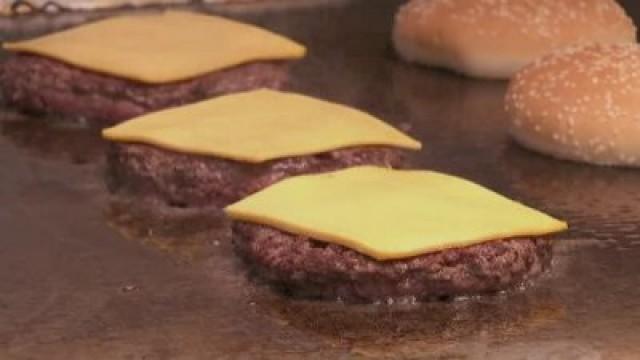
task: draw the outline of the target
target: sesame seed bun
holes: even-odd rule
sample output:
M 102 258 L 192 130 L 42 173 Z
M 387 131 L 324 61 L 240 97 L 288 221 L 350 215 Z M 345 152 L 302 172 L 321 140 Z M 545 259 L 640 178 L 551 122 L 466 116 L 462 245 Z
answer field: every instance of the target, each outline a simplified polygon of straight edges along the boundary
M 511 81 L 506 97 L 506 109 L 511 119 L 511 134 L 518 142 L 527 147 L 559 158 L 603 165 L 640 166 L 640 46 L 633 44 L 620 45 L 596 45 L 568 49 L 542 58 L 517 73 Z
M 472 76 L 484 78 L 509 78 L 513 73 L 540 56 L 572 45 L 596 43 L 610 44 L 625 43 L 635 43 L 636 30 L 632 21 L 614 0 L 412 0 L 400 8 L 396 16 L 393 34 L 393 43 L 399 55 L 407 61 L 447 68 Z

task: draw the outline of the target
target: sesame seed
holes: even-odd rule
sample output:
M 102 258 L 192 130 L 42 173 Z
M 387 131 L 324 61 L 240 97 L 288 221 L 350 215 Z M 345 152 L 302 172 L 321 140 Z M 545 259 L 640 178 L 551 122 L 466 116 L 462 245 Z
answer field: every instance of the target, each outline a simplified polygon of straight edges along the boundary
M 616 163 L 632 164 L 639 160 L 629 155 L 623 147 L 623 140 L 632 137 L 640 138 L 640 99 L 640 63 L 640 46 L 635 44 L 596 45 L 572 47 L 541 58 L 519 72 L 512 80 L 505 101 L 511 102 L 509 115 L 514 119 L 527 118 L 527 124 L 543 144 L 553 140 L 559 146 L 570 148 L 576 158 L 591 159 L 595 157 Z M 543 132 L 540 124 L 544 121 L 546 125 Z

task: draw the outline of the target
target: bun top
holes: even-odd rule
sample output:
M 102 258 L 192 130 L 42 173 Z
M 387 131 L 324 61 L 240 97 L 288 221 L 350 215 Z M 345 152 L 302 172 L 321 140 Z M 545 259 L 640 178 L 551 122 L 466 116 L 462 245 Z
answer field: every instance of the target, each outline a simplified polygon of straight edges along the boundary
M 619 45 L 594 45 L 580 48 L 574 47 L 542 58 L 517 73 L 510 84 L 506 99 L 506 108 L 512 119 L 512 134 L 524 144 L 560 157 L 600 164 L 640 166 L 640 87 L 640 46 L 633 44 Z
M 428 47 L 431 52 L 441 52 L 445 56 L 458 58 L 460 67 L 479 61 L 492 64 L 495 69 L 493 74 L 473 74 L 491 77 L 506 77 L 536 58 L 557 49 L 571 45 L 595 43 L 624 43 L 635 42 L 636 30 L 632 20 L 626 15 L 624 9 L 614 0 L 413 0 L 401 8 L 396 17 L 396 36 L 408 38 L 417 46 Z

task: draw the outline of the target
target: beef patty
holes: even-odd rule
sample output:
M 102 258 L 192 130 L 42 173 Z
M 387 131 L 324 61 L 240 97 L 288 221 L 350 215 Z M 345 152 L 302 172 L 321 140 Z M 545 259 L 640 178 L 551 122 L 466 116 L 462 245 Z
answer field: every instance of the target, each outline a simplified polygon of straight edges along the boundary
M 6 103 L 18 109 L 29 113 L 58 115 L 75 119 L 83 119 L 97 126 L 107 126 L 149 112 L 190 103 L 225 94 L 260 88 L 281 88 L 287 80 L 288 72 L 288 63 L 283 61 L 259 62 L 250 63 L 211 73 L 189 80 L 165 84 L 147 84 L 85 70 L 54 60 L 35 55 L 23 54 L 14 54 L 0 64 L 0 90 Z
M 349 302 L 368 302 L 383 301 L 389 298 L 402 298 L 413 297 L 419 300 L 438 299 L 444 297 L 490 293 L 514 287 L 541 273 L 550 266 L 552 251 L 551 240 L 541 238 L 525 238 L 501 239 L 477 245 L 431 253 L 403 260 L 379 261 L 345 247 L 315 240 L 305 236 L 298 236 L 265 226 L 237 221 L 233 226 L 233 243 L 237 252 L 250 267 L 255 275 L 288 294 L 301 297 L 335 300 L 340 299 Z
M 222 207 L 239 200 L 284 178 L 295 175 L 333 171 L 353 166 L 370 165 L 398 168 L 406 168 L 407 162 L 405 150 L 389 147 L 375 146 L 348 148 L 312 155 L 278 159 L 259 164 L 246 163 L 214 157 L 179 153 L 144 144 L 124 143 L 112 143 L 108 151 L 107 160 L 107 184 L 110 191 L 117 195 L 135 196 L 177 207 L 196 207 L 215 206 Z

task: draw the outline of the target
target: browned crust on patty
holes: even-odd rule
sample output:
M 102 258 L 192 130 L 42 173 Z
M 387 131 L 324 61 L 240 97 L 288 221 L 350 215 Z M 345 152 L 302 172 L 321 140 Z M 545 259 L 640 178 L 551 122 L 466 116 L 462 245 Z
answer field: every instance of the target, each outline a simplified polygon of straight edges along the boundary
M 171 206 L 180 207 L 190 207 L 213 206 L 223 207 L 289 176 L 330 171 L 361 165 L 373 165 L 385 167 L 402 168 L 406 166 L 405 150 L 390 147 L 374 146 L 347 148 L 313 155 L 285 158 L 258 164 L 245 163 L 215 157 L 194 155 L 175 152 L 148 145 L 129 143 L 112 143 L 108 151 L 107 166 L 107 184 L 112 193 L 121 195 L 151 198 Z
M 551 240 L 541 238 L 527 238 L 501 239 L 473 246 L 436 252 L 410 258 L 405 260 L 379 261 L 342 246 L 284 232 L 271 227 L 243 222 L 233 224 L 233 241 L 236 251 L 245 261 L 256 276 L 288 294 L 302 297 L 335 300 L 340 299 L 350 302 L 372 302 L 393 298 L 411 297 L 420 300 L 435 299 L 446 297 L 491 293 L 511 288 L 539 275 L 550 266 L 552 251 Z
M 225 94 L 260 88 L 282 88 L 288 78 L 288 63 L 283 61 L 258 62 L 250 63 L 214 72 L 188 80 L 165 84 L 147 84 L 81 69 L 55 60 L 35 55 L 23 54 L 14 54 L 0 64 L 0 92 L 8 105 L 29 113 L 58 115 L 67 118 L 86 120 L 93 125 L 102 126 L 108 125 L 153 111 L 186 104 Z

